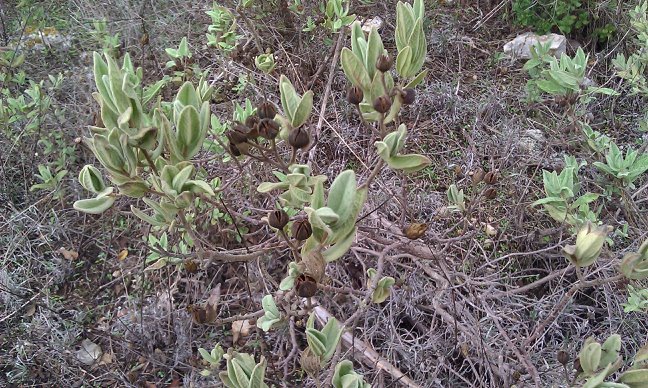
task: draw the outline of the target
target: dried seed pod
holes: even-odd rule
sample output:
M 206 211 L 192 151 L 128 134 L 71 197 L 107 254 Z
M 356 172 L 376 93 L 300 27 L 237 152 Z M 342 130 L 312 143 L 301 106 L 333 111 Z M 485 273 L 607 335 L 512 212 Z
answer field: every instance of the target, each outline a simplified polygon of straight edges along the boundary
M 305 148 L 310 142 L 310 136 L 307 130 L 302 127 L 294 129 L 290 132 L 288 139 L 288 143 L 293 147 L 299 149 Z
M 311 236 L 312 232 L 312 227 L 310 223 L 307 218 L 301 218 L 303 219 L 296 220 L 293 224 L 291 229 L 293 238 L 299 241 L 303 241 L 307 239 Z
M 373 108 L 378 112 L 383 114 L 388 112 L 390 109 L 392 105 L 392 101 L 389 96 L 385 95 L 384 95 L 377 97 L 373 102 Z
M 428 225 L 424 223 L 412 223 L 405 228 L 404 233 L 406 237 L 412 240 L 415 240 L 423 236 L 427 230 L 428 229 Z
M 386 53 L 379 56 L 376 62 L 376 67 L 379 71 L 384 72 L 386 72 L 390 70 L 393 64 L 393 59 Z
M 258 125 L 259 121 L 259 117 L 256 115 L 251 115 L 247 117 L 245 121 L 245 126 L 249 128 L 254 128 Z
M 363 100 L 364 96 L 362 89 L 359 87 L 354 85 L 350 87 L 347 91 L 347 101 L 352 104 L 356 105 L 360 104 Z
M 231 142 L 229 144 L 229 149 L 233 156 L 234 155 L 236 157 L 241 155 L 241 153 L 236 145 Z
M 471 177 L 473 184 L 477 184 L 483 181 L 485 176 L 485 173 L 483 169 L 482 168 L 478 168 L 478 169 L 474 171 L 472 177 Z
M 488 184 L 492 185 L 497 183 L 499 179 L 499 175 L 498 175 L 497 171 L 490 171 L 484 175 L 484 182 Z
M 268 223 L 271 227 L 282 230 L 286 226 L 289 221 L 289 217 L 287 213 L 281 209 L 272 211 L 268 214 Z
M 257 106 L 257 113 L 259 117 L 261 120 L 266 119 L 274 119 L 275 115 L 277 114 L 277 110 L 275 106 L 272 102 L 268 101 L 263 102 Z
M 261 119 L 257 127 L 259 135 L 264 138 L 269 139 L 274 139 L 278 135 L 280 128 L 279 124 L 275 120 L 269 119 Z
M 306 372 L 311 376 L 317 375 L 322 369 L 322 367 L 320 358 L 311 351 L 310 347 L 307 347 L 301 354 L 300 362 L 302 369 Z
M 496 198 L 497 194 L 496 188 L 488 187 L 483 192 L 484 197 L 489 200 Z
M 236 145 L 247 141 L 247 128 L 242 125 L 237 125 L 228 131 L 226 135 L 230 143 Z
M 252 140 L 256 139 L 257 136 L 258 138 L 258 132 L 256 128 L 257 127 L 252 128 L 240 123 L 241 122 L 236 122 L 233 128 L 231 129 L 245 136 L 247 140 Z
M 416 99 L 416 92 L 414 89 L 410 88 L 405 88 L 407 89 L 403 89 L 400 93 L 401 98 L 404 105 L 409 105 L 414 103 Z
M 310 277 L 305 275 L 301 275 L 297 280 L 296 288 L 298 296 L 308 298 L 312 297 L 316 294 L 317 290 L 317 284 L 315 280 Z
M 557 360 L 564 366 L 566 366 L 568 364 L 569 360 L 569 355 L 565 350 L 561 349 L 557 352 Z

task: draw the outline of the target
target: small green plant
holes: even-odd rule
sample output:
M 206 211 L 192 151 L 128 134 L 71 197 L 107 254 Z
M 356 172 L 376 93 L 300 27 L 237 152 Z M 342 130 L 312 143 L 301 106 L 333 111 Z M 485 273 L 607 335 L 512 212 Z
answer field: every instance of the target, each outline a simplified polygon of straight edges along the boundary
M 382 121 L 386 124 L 394 120 L 403 105 L 412 104 L 415 99 L 415 92 L 413 88 L 423 81 L 428 70 L 421 71 L 427 52 L 427 45 L 423 29 L 424 9 L 423 0 L 415 0 L 413 4 L 397 2 L 397 20 L 395 38 L 398 52 L 396 58 L 396 69 L 401 78 L 410 81 L 395 84 L 390 72 L 393 60 L 384 48 L 382 39 L 374 27 L 366 39 L 359 22 L 354 22 L 351 27 L 351 49 L 344 47 L 341 53 L 341 64 L 346 76 L 353 86 L 349 92 L 349 101 L 356 105 L 366 121 Z
M 223 355 L 227 363 L 226 371 L 220 371 L 219 376 L 224 385 L 229 388 L 267 388 L 267 384 L 264 383 L 265 371 L 267 363 L 263 355 L 260 362 L 256 363 L 253 357 L 246 353 L 239 353 L 230 349 Z
M 335 318 L 331 318 L 326 324 L 321 331 L 314 328 L 315 315 L 312 313 L 307 321 L 306 330 L 306 338 L 309 346 L 302 352 L 301 360 L 302 368 L 310 374 L 314 375 L 320 371 L 328 362 L 335 352 L 340 340 L 343 330 L 340 324 Z
M 96 44 L 106 53 L 111 56 L 117 56 L 119 49 L 121 45 L 121 39 L 119 33 L 111 34 L 108 30 L 107 23 L 105 19 L 97 20 L 92 23 L 93 27 L 93 31 L 90 31 L 90 35 Z
M 594 162 L 594 166 L 614 179 L 615 181 L 620 183 L 623 187 L 634 188 L 634 183 L 644 172 L 648 171 L 648 154 L 639 155 L 638 150 L 627 149 L 625 157 L 619 148 L 614 142 L 610 142 L 607 154 L 605 155 L 606 163 L 598 162 Z
M 591 100 L 594 94 L 603 94 L 612 95 L 616 94 L 613 89 L 599 87 L 589 86 L 585 75 L 587 69 L 588 57 L 580 47 L 573 58 L 563 53 L 559 59 L 552 56 L 547 55 L 547 46 L 536 45 L 533 56 L 525 65 L 525 68 L 533 78 L 533 82 L 541 91 L 570 100 L 573 96 L 582 99 L 584 103 Z
M 584 343 L 579 355 L 578 359 L 581 371 L 577 374 L 577 380 L 583 381 L 583 387 L 588 388 L 602 388 L 607 387 L 630 388 L 640 388 L 648 385 L 648 345 L 644 345 L 637 353 L 630 368 L 620 374 L 616 383 L 604 381 L 610 376 L 621 369 L 623 362 L 623 358 L 619 353 L 622 346 L 621 338 L 617 333 L 607 338 L 603 344 L 596 341 L 594 337 L 588 338 Z
M 324 27 L 335 33 L 344 27 L 352 23 L 356 19 L 356 15 L 352 14 L 349 14 L 349 0 L 328 0 L 325 7 L 322 10 L 325 16 L 323 24 Z
M 61 185 L 63 179 L 68 171 L 66 170 L 60 170 L 53 174 L 49 166 L 42 165 L 38 165 L 39 173 L 34 175 L 41 181 L 41 183 L 35 184 L 30 188 L 31 191 L 38 190 L 43 190 L 52 192 L 53 198 L 58 199 L 62 199 L 64 194 Z
M 165 68 L 172 70 L 173 74 L 170 80 L 177 83 L 181 83 L 191 78 L 195 74 L 200 74 L 200 70 L 197 64 L 193 63 L 192 57 L 193 56 L 189 48 L 188 42 L 186 37 L 183 37 L 180 42 L 178 48 L 166 48 L 164 52 L 169 56 L 170 60 L 166 62 Z M 164 83 L 170 79 L 166 77 L 161 80 L 157 83 L 163 82 Z
M 592 265 L 598 258 L 609 234 L 613 228 L 605 225 L 594 227 L 591 222 L 587 222 L 579 230 L 576 237 L 576 243 L 573 245 L 568 245 L 563 248 L 563 252 L 568 260 L 577 267 L 580 268 Z
M 587 5 L 588 1 L 574 0 L 513 0 L 512 7 L 515 22 L 524 27 L 532 27 L 534 31 L 540 34 L 544 34 L 548 32 L 555 26 L 564 34 L 568 34 L 575 30 L 581 29 L 589 23 L 590 19 L 587 9 Z
M 625 254 L 620 267 L 620 271 L 626 278 L 634 280 L 639 280 L 648 278 L 648 240 L 645 240 L 638 251 Z
M 276 65 L 274 59 L 274 55 L 270 53 L 264 53 L 266 54 L 261 54 L 255 57 L 255 66 L 260 70 L 269 75 L 274 69 Z
M 638 289 L 634 288 L 632 285 L 628 285 L 627 292 L 628 290 L 628 296 L 627 303 L 623 303 L 624 312 L 648 312 L 648 288 Z
M 262 300 L 262 304 L 264 312 L 264 316 L 263 316 L 257 320 L 257 326 L 266 332 L 270 330 L 273 326 L 275 326 L 282 321 L 281 315 L 273 299 L 272 295 L 266 295 Z
M 608 136 L 592 129 L 588 124 L 583 122 L 579 122 L 579 126 L 580 126 L 585 137 L 588 147 L 598 154 L 602 156 L 610 146 L 612 139 Z
M 572 157 L 565 157 L 565 166 L 560 173 L 543 170 L 543 178 L 545 197 L 534 202 L 532 206 L 542 205 L 543 207 L 553 219 L 559 222 L 564 222 L 576 229 L 587 221 L 596 222 L 597 218 L 597 214 L 591 211 L 589 205 L 600 197 L 598 194 L 590 193 L 589 192 L 577 197 L 580 190 L 580 184 L 578 178 L 578 171 L 586 162 L 579 163 Z
M 448 201 L 450 205 L 448 208 L 454 211 L 465 212 L 466 210 L 465 198 L 463 189 L 459 190 L 455 184 L 451 184 L 446 193 L 447 195 Z
M 237 24 L 236 19 L 230 10 L 225 7 L 221 6 L 214 2 L 211 10 L 206 12 L 211 18 L 211 23 L 208 27 L 208 31 L 206 35 L 209 47 L 215 47 L 227 54 L 231 53 L 236 46 L 237 40 L 241 37 L 236 33 L 237 29 Z
M 613 61 L 618 76 L 624 79 L 631 86 L 633 94 L 640 94 L 648 97 L 648 83 L 645 75 L 648 64 L 648 27 L 648 2 L 644 1 L 630 11 L 631 24 L 633 32 L 636 34 L 635 43 L 637 50 L 628 56 L 622 53 L 618 53 L 616 58 Z
M 202 347 L 198 349 L 199 353 L 205 362 L 209 363 L 209 369 L 205 369 L 200 372 L 202 376 L 206 377 L 211 375 L 213 370 L 218 367 L 224 355 L 224 352 L 222 348 L 219 344 L 216 344 L 212 350 L 208 351 Z
M 343 360 L 336 365 L 333 377 L 331 383 L 334 388 L 371 388 L 371 384 L 364 382 L 363 376 L 354 371 L 353 364 L 350 360 Z
M 388 276 L 383 276 L 377 283 L 375 289 L 372 294 L 372 303 L 381 303 L 385 301 L 389 296 L 391 291 L 391 287 L 395 284 L 395 278 Z M 368 268 L 367 273 L 370 279 L 377 275 L 377 271 L 373 268 Z

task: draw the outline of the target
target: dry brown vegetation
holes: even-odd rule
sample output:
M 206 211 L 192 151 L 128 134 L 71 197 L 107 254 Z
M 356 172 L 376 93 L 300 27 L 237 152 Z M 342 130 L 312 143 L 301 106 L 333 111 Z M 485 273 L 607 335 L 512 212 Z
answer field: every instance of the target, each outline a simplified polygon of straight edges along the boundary
M 260 102 L 262 95 L 278 102 L 278 74 L 285 74 L 300 91 L 311 89 L 316 93 L 311 127 L 319 129 L 316 146 L 301 160 L 310 162 L 315 172 L 333 177 L 346 168 L 353 168 L 362 182 L 371 172 L 370 134 L 364 131 L 354 108 L 346 102 L 347 80 L 339 66 L 329 66 L 336 55 L 336 34 L 292 30 L 286 15 L 265 4 L 266 17 L 255 22 L 262 44 L 274 51 L 278 69 L 270 76 L 254 69 L 255 43 L 248 25 L 239 22 L 240 46 L 230 57 L 206 46 L 207 3 L 170 0 L 129 2 L 72 0 L 64 2 L 43 1 L 45 25 L 58 24 L 62 34 L 71 37 L 71 48 L 27 52 L 25 67 L 34 81 L 62 71 L 65 79 L 52 98 L 62 115 L 48 115 L 36 133 L 16 140 L 0 134 L 1 189 L 0 218 L 0 386 L 144 386 L 148 387 L 221 386 L 217 377 L 201 377 L 202 364 L 197 348 L 233 347 L 268 359 L 266 381 L 277 386 L 316 386 L 300 368 L 298 352 L 306 346 L 303 315 L 282 328 L 265 333 L 254 326 L 243 336 L 231 323 L 259 311 L 261 297 L 277 289 L 291 256 L 262 219 L 275 201 L 256 192 L 258 183 L 273 180 L 271 170 L 252 160 L 241 161 L 242 168 L 205 159 L 201 166 L 228 186 L 221 203 L 236 222 L 218 221 L 203 238 L 233 254 L 278 247 L 274 253 L 241 264 L 194 260 L 193 265 L 169 266 L 157 271 L 144 271 L 150 250 L 146 243 L 147 227 L 129 211 L 130 200 L 122 200 L 101 216 L 84 215 L 72 209 L 72 203 L 85 195 L 75 178 L 82 165 L 93 162 L 92 154 L 76 141 L 94 123 L 98 108 L 90 96 L 94 89 L 91 52 L 102 48 L 90 35 L 92 20 L 106 18 L 110 33 L 120 33 L 121 52 L 129 52 L 151 82 L 167 74 L 165 50 L 187 35 L 195 60 L 218 88 L 211 111 L 220 117 L 231 118 L 234 102 Z M 416 102 L 400 115 L 410 130 L 408 149 L 431 158 L 431 166 L 410 176 L 384 169 L 375 180 L 359 221 L 357 240 L 345 257 L 327 266 L 328 284 L 320 287 L 315 301 L 348 327 L 355 336 L 420 387 L 569 386 L 556 352 L 565 349 L 573 362 L 585 338 L 595 336 L 601 341 L 614 332 L 622 335 L 626 361 L 645 343 L 648 331 L 645 312 L 625 313 L 621 305 L 627 301 L 626 280 L 612 281 L 623 253 L 635 250 L 648 236 L 646 173 L 630 195 L 633 207 L 615 197 L 601 204 L 599 220 L 618 229 L 628 223 L 627 236 L 615 235 L 583 283 L 565 259 L 561 248 L 575 240 L 568 226 L 558 224 L 531 203 L 543 196 L 542 169 L 561 170 L 565 153 L 590 162 L 580 173 L 585 190 L 601 192 L 601 173 L 590 165 L 596 158 L 579 140 L 562 108 L 551 97 L 528 103 L 524 86 L 529 78 L 521 63 L 499 58 L 503 44 L 522 31 L 503 16 L 509 7 L 434 1 L 426 3 L 428 56 L 424 66 L 430 70 L 418 92 Z M 646 101 L 623 92 L 620 96 L 601 96 L 587 106 L 590 126 L 645 152 L 646 134 L 636 130 Z M 54 161 L 58 153 L 43 154 L 39 138 L 60 131 L 61 143 L 73 150 L 61 199 L 42 191 L 29 192 L 38 165 Z M 590 55 L 591 79 L 621 91 L 625 89 L 608 62 L 615 52 L 627 48 L 629 38 L 621 34 L 603 45 L 576 35 Z M 396 374 L 366 362 L 363 352 L 342 345 L 336 357 L 349 359 L 372 386 L 399 386 Z M 358 307 L 365 294 L 368 267 L 378 267 L 397 282 L 385 303 Z M 351 10 L 357 15 L 382 17 L 384 47 L 394 53 L 394 1 L 365 5 L 355 0 Z M 12 1 L 1 3 L 6 45 L 20 38 L 27 23 Z M 219 295 L 216 321 L 208 325 L 199 323 L 191 309 L 204 304 L 217 289 Z M 465 190 L 470 206 L 465 214 L 449 212 L 446 191 L 452 183 Z M 494 199 L 483 196 L 484 183 L 473 184 L 471 178 L 478 169 L 498 172 Z M 90 367 L 77 356 L 85 338 L 100 346 L 104 355 Z M 409 240 L 402 229 L 413 223 L 429 225 L 421 239 Z M 245 228 L 244 243 L 237 242 L 236 227 Z M 162 95 L 171 98 L 178 89 L 170 85 Z M 627 16 L 614 22 L 625 32 Z M 243 88 L 236 90 L 240 77 L 249 77 Z M 330 369 L 321 372 L 321 382 L 330 377 Z M 305 22 L 295 14 L 292 23 Z

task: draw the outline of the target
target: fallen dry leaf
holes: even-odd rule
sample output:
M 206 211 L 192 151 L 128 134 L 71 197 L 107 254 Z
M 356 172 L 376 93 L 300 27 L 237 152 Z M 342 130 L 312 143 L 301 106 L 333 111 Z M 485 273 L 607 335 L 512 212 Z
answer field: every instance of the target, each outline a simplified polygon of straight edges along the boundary
M 250 332 L 251 325 L 249 320 L 239 320 L 232 323 L 233 342 L 235 345 L 240 337 L 247 337 Z
M 423 236 L 427 230 L 428 229 L 428 225 L 424 223 L 412 223 L 405 228 L 404 232 L 407 238 L 414 240 L 419 238 Z
M 30 317 L 34 315 L 36 311 L 36 305 L 32 303 L 33 304 L 28 305 L 25 312 L 24 317 Z
M 79 255 L 78 252 L 71 250 L 67 250 L 66 248 L 62 247 L 60 248 L 59 248 L 57 252 L 61 253 L 66 260 L 70 260 L 71 261 L 77 259 Z
M 77 359 L 84 364 L 89 366 L 94 364 L 97 360 L 101 358 L 103 353 L 100 346 L 88 339 L 84 339 L 79 350 L 77 350 L 76 355 Z

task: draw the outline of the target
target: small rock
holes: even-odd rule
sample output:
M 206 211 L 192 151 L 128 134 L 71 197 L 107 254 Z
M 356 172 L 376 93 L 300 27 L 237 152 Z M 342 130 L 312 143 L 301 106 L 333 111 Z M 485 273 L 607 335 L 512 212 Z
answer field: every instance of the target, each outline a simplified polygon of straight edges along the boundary
M 504 45 L 504 53 L 513 59 L 531 59 L 531 48 L 538 43 L 547 44 L 545 43 L 551 41 L 550 53 L 556 57 L 559 57 L 566 52 L 567 42 L 567 38 L 562 35 L 552 33 L 540 36 L 531 32 L 527 32 L 517 37 Z
M 366 33 L 370 33 L 372 28 L 374 28 L 378 30 L 382 27 L 383 23 L 383 19 L 378 16 L 374 16 L 376 17 L 366 19 L 362 24 L 362 30 Z
M 84 339 L 81 344 L 80 349 L 76 352 L 76 356 L 78 360 L 84 364 L 89 366 L 94 364 L 98 360 L 102 357 L 103 352 L 100 346 L 88 339 Z

